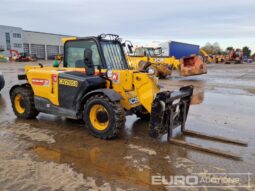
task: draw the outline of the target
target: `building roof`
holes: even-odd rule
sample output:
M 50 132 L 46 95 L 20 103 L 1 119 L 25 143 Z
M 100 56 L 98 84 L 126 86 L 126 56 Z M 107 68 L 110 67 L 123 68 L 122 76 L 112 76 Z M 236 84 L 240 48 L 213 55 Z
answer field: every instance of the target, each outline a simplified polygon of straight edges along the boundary
M 43 32 L 33 31 L 27 30 L 23 30 L 23 32 L 30 32 L 34 33 L 47 34 L 52 35 L 65 36 L 72 37 L 74 36 L 68 35 L 59 34 L 51 33 Z
M 51 33 L 43 32 L 33 31 L 27 30 L 23 30 L 22 27 L 17 27 L 4 25 L 0 25 L 0 27 L 12 28 L 16 28 L 20 29 L 24 32 L 28 32 L 37 33 L 44 34 L 55 35 L 69 37 L 74 37 L 70 35 L 59 34 Z
M 13 28 L 17 28 L 22 30 L 22 28 L 21 27 L 17 27 L 5 25 L 0 25 L 0 27 Z

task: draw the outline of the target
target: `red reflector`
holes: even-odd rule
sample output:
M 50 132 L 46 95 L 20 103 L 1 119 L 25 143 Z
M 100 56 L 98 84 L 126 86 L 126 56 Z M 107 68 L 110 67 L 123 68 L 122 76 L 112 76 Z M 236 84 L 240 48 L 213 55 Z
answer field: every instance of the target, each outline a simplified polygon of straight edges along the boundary
M 57 81 L 57 75 L 56 74 L 52 74 L 52 80 L 55 84 Z

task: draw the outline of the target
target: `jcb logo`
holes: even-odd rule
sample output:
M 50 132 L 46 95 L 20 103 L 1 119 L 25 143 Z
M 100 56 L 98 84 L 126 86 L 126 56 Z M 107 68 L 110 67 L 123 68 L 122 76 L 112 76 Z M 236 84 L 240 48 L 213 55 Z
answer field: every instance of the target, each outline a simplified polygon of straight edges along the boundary
M 59 80 L 59 84 L 62 85 L 76 87 L 78 87 L 78 81 L 74 80 L 70 80 L 61 78 Z

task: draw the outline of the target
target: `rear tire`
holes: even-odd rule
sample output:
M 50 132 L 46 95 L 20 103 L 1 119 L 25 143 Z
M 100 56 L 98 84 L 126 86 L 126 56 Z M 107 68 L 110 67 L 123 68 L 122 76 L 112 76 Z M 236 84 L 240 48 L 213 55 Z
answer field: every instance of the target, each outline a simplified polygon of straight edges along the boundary
M 11 101 L 13 110 L 15 114 L 18 118 L 27 119 L 32 119 L 36 117 L 39 113 L 36 109 L 35 107 L 34 100 L 34 95 L 32 89 L 31 89 L 27 87 L 16 87 L 11 93 Z
M 120 104 L 119 102 L 113 102 L 109 100 L 109 98 L 103 95 L 95 95 L 88 99 L 84 107 L 84 111 L 83 115 L 85 123 L 85 125 L 94 136 L 103 139 L 110 139 L 116 137 L 119 132 L 120 129 L 124 127 L 126 118 L 125 117 L 125 112 L 123 108 Z

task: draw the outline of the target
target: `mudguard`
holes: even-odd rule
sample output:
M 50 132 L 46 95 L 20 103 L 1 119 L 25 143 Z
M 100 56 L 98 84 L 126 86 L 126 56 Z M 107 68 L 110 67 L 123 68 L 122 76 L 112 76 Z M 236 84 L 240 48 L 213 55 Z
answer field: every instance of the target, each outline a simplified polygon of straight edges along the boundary
M 113 102 L 120 101 L 122 98 L 120 94 L 112 89 L 101 88 L 103 89 L 99 89 L 92 91 L 91 91 L 83 96 L 82 101 L 83 102 L 78 103 L 77 109 L 81 109 L 84 104 L 91 96 L 99 94 L 102 94 L 106 96 Z
M 92 91 L 88 93 L 84 96 L 85 99 L 92 96 L 93 95 L 100 93 L 102 93 L 107 96 L 110 100 L 114 102 L 116 101 L 120 101 L 122 97 L 121 96 L 121 95 L 112 89 L 108 89 L 104 88 L 106 89 L 100 89 Z
M 26 87 L 31 88 L 31 87 L 29 83 L 24 83 L 22 84 L 16 85 L 12 86 L 12 87 L 9 92 L 9 95 L 11 95 L 13 90 L 17 87 Z

